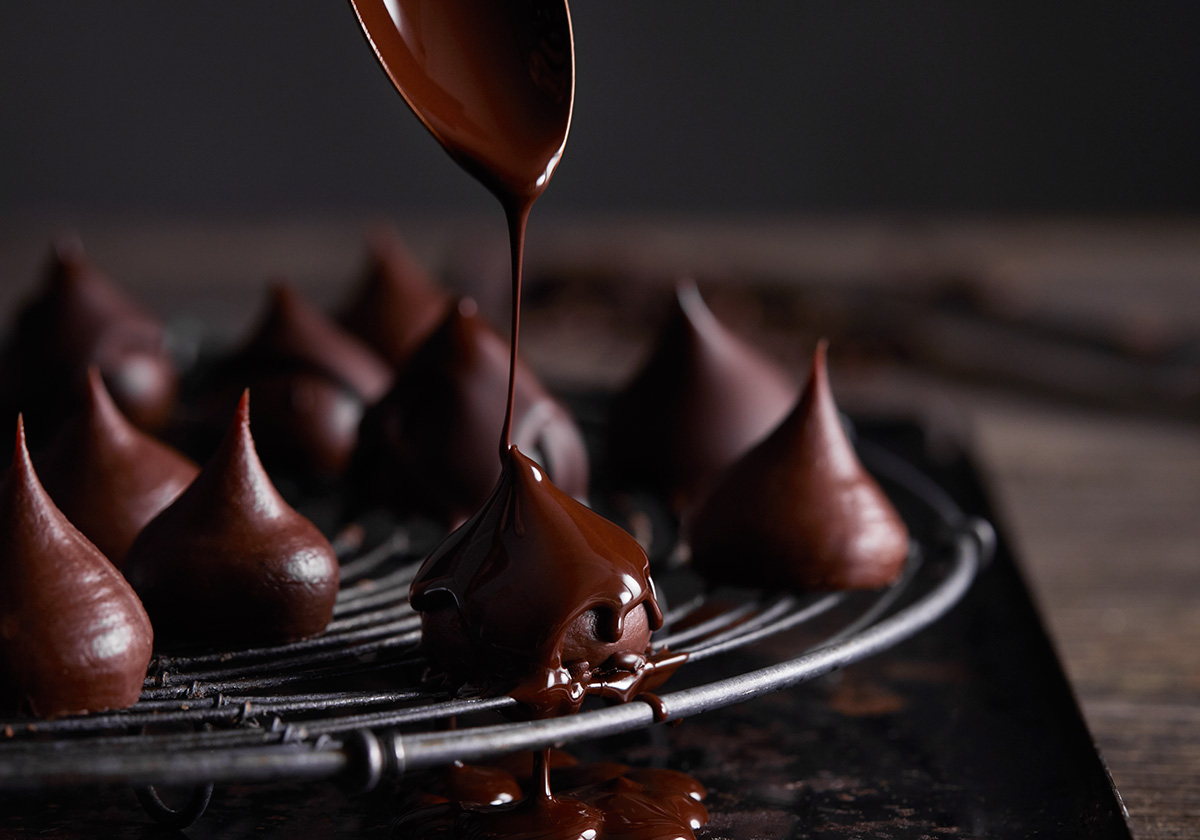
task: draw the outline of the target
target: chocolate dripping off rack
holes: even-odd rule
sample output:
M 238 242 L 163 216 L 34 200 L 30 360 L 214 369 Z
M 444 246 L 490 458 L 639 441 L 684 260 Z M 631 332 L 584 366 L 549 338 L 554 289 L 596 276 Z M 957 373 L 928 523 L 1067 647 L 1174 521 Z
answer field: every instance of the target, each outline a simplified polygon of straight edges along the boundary
M 203 814 L 215 784 L 337 779 L 350 791 L 369 791 L 384 779 L 461 760 L 476 761 L 515 751 L 594 739 L 685 718 L 807 681 L 887 649 L 930 625 L 957 603 L 992 552 L 994 536 L 987 522 L 967 516 L 937 484 L 887 450 L 867 440 L 858 442 L 859 456 L 898 504 L 914 536 L 905 572 L 895 584 L 878 592 L 799 595 L 737 590 L 709 591 L 685 566 L 655 572 L 666 621 L 652 643 L 689 656 L 654 705 L 644 702 L 589 708 L 576 715 L 529 722 L 493 722 L 486 714 L 516 704 L 510 697 L 457 697 L 421 684 L 420 619 L 407 603 L 408 586 L 425 553 L 402 525 L 365 550 L 343 556 L 342 583 L 332 624 L 317 638 L 277 647 L 184 656 L 155 656 L 138 703 L 126 710 L 46 721 L 0 720 L 0 793 L 100 786 L 134 786 L 146 811 L 164 826 L 185 827 Z M 726 669 L 730 674 L 707 682 L 688 681 L 696 663 L 730 653 L 784 633 L 795 649 L 772 664 L 752 670 Z M 189 801 L 176 810 L 162 803 L 154 785 L 194 786 Z M 450 717 L 458 720 L 458 729 L 445 728 Z

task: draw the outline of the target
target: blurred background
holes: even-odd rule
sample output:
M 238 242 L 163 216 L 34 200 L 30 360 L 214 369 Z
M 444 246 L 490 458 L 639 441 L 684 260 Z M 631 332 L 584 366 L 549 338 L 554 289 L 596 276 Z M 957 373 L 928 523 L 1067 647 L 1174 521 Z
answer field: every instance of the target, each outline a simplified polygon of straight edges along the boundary
M 618 387 L 646 351 L 672 278 L 692 272 L 725 323 L 802 372 L 816 335 L 830 336 L 837 395 L 843 407 L 918 415 L 934 440 L 965 441 L 983 466 L 1091 726 L 1128 804 L 1139 840 L 1194 834 L 1200 757 L 1200 571 L 1196 522 L 1200 488 L 1200 2 L 881 0 L 714 2 L 699 0 L 573 0 L 578 89 L 571 137 L 554 182 L 534 211 L 527 259 L 541 283 L 528 295 L 522 351 L 549 383 Z M 41 0 L 0 4 L 0 333 L 18 300 L 36 287 L 53 236 L 74 227 L 98 266 L 171 324 L 177 338 L 240 340 L 263 309 L 266 281 L 282 276 L 326 308 L 345 302 L 364 263 L 363 233 L 370 220 L 392 220 L 421 260 L 450 288 L 475 295 L 496 323 L 506 322 L 508 266 L 502 215 L 494 199 L 458 169 L 413 118 L 376 64 L 345 1 Z
M 713 3 L 690 0 L 574 0 L 578 98 L 568 152 L 538 214 L 642 210 L 697 214 L 752 212 L 1184 213 L 1200 210 L 1200 47 L 1200 4 L 1185 2 L 962 3 L 951 0 Z M 0 216 L 156 211 L 245 215 L 353 211 L 491 212 L 492 201 L 445 157 L 401 103 L 365 45 L 346 3 L 287 0 L 187 4 L 129 0 L 39 0 L 0 7 Z

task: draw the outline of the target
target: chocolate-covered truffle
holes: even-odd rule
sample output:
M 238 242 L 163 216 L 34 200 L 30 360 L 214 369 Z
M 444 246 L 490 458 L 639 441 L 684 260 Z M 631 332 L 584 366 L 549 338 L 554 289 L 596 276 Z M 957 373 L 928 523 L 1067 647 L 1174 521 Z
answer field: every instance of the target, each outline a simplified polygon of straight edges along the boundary
M 409 252 L 395 232 L 389 228 L 380 228 L 371 232 L 368 238 L 369 263 L 357 293 L 338 319 L 343 327 L 367 344 L 393 367 L 401 367 L 420 344 L 436 327 L 450 304 L 449 296 L 432 284 L 427 273 Z
M 271 288 L 269 306 L 257 330 L 242 349 L 218 368 L 211 378 L 205 403 L 211 437 L 217 439 L 242 390 L 249 387 L 255 395 L 255 421 L 261 457 L 269 467 L 298 475 L 337 476 L 345 469 L 357 441 L 358 427 L 365 407 L 379 399 L 387 391 L 393 372 L 373 351 L 331 321 L 286 283 L 277 283 Z
M 82 410 L 63 426 L 51 447 L 36 458 L 44 486 L 61 511 L 118 568 L 122 567 L 126 552 L 143 526 L 176 498 L 195 477 L 200 469 L 189 458 L 132 426 L 113 404 L 96 367 L 88 371 L 87 398 Z
M 693 565 L 710 580 L 725 583 L 805 590 L 878 588 L 892 582 L 900 573 L 908 552 L 908 534 L 904 523 L 878 484 L 864 469 L 845 434 L 828 383 L 824 341 L 814 353 L 809 381 L 794 409 L 773 433 L 726 472 L 690 521 L 690 541 Z
M 67 239 L 56 246 L 42 289 L 28 302 L 17 318 L 0 366 L 10 401 L 21 411 L 39 436 L 50 431 L 72 411 L 88 365 L 97 365 L 115 402 L 130 421 L 140 428 L 151 431 L 163 428 L 171 417 L 178 386 L 178 372 L 166 349 L 164 330 L 160 322 L 136 304 L 88 261 L 77 241 Z
M 364 415 L 353 473 L 379 498 L 402 512 L 419 512 L 455 525 L 470 515 L 489 497 L 501 472 L 494 440 L 505 416 L 510 348 L 476 312 L 473 300 L 462 299 L 397 376 L 389 393 Z M 585 497 L 588 485 L 588 461 L 582 438 L 569 413 L 546 391 L 529 368 L 518 361 L 514 399 L 512 442 L 542 463 L 557 486 L 574 497 Z
M 0 489 L 0 620 L 0 709 L 3 713 L 26 712 L 45 718 L 131 706 L 138 700 L 152 651 L 153 633 L 149 619 L 134 591 L 108 560 L 59 511 L 39 483 L 25 445 L 23 423 L 18 419 L 16 447 L 12 465 Z
M 552 485 L 541 467 L 512 447 L 507 451 L 499 483 L 483 508 L 444 541 L 425 561 L 411 587 L 411 605 L 422 614 L 422 644 L 433 667 L 448 674 L 454 683 L 476 685 L 489 694 L 510 693 L 535 717 L 577 710 L 587 693 L 626 699 L 662 680 L 678 662 L 650 656 L 649 635 L 662 624 L 645 553 L 631 536 Z
M 660 495 L 678 512 L 694 503 L 718 473 L 773 429 L 792 404 L 798 391 L 784 371 L 731 333 L 710 312 L 693 283 L 685 282 L 677 286 L 672 312 L 649 359 L 614 401 L 608 432 L 608 466 L 618 487 L 647 489 Z
M 257 456 L 250 432 L 248 394 L 244 394 L 222 445 L 189 487 L 142 530 L 127 554 L 124 572 L 144 602 L 160 638 L 212 647 L 243 647 L 295 641 L 321 632 L 331 618 L 338 587 L 339 569 L 333 549 L 315 526 L 285 503 L 270 481 Z

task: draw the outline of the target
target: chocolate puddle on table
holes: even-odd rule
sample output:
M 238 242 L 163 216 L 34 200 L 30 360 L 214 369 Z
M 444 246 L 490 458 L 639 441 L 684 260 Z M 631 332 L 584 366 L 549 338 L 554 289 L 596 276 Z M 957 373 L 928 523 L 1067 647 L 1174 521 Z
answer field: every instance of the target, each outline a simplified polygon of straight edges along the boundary
M 917 836 L 1020 838 L 1035 835 L 1129 838 L 1119 799 L 1096 752 L 1001 528 L 996 556 L 959 605 L 930 629 L 886 652 L 814 682 L 686 720 L 678 727 L 655 727 L 571 749 L 579 758 L 681 770 L 697 778 L 708 790 L 709 823 L 696 836 L 727 839 Z M 296 838 L 389 837 L 398 793 L 420 782 L 416 774 L 364 796 L 351 796 L 329 783 L 218 787 L 207 814 L 187 832 L 193 840 L 262 836 L 264 831 Z M 6 796 L 0 803 L 0 825 L 13 837 L 40 836 L 51 820 L 62 838 L 140 838 L 156 833 L 129 790 Z M 967 512 L 997 520 L 968 452 L 947 453 L 944 440 L 932 458 L 922 429 L 904 421 L 858 422 L 861 445 L 884 447 L 910 461 L 940 483 Z M 794 642 L 785 635 L 759 645 L 731 664 L 717 657 L 696 665 L 706 680 L 729 668 L 747 668 L 773 661 Z M 578 414 L 592 415 L 604 400 L 593 396 Z

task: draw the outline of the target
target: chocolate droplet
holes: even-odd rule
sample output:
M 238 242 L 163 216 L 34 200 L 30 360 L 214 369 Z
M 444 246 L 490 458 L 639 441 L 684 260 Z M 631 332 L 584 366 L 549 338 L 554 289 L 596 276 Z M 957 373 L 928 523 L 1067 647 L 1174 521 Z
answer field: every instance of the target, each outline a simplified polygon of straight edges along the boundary
M 339 583 L 338 563 L 331 546 L 314 525 L 290 507 L 277 492 L 258 459 L 250 432 L 247 392 L 218 451 L 184 493 L 145 527 L 126 555 L 125 573 L 143 600 L 161 639 L 210 646 L 252 646 L 293 641 L 320 633 L 330 621 Z
M 900 573 L 908 552 L 908 534 L 904 523 L 878 484 L 864 469 L 845 434 L 828 384 L 823 341 L 814 354 L 809 381 L 795 408 L 773 433 L 726 472 L 689 522 L 693 566 L 714 582 L 805 590 L 875 588 L 891 583 Z
M 342 326 L 367 344 L 394 368 L 402 366 L 443 317 L 449 304 L 448 296 L 433 285 L 426 272 L 410 253 L 393 230 L 382 228 L 372 232 L 368 239 L 369 263 L 356 295 L 338 319 Z
M 142 528 L 181 493 L 200 471 L 197 465 L 183 455 L 132 426 L 113 404 L 96 367 L 88 371 L 87 396 L 83 409 L 63 426 L 51 447 L 37 458 L 44 486 L 66 517 L 88 537 L 117 568 L 121 568 L 127 551 Z
M 506 413 L 509 347 L 476 313 L 473 300 L 463 299 L 397 375 L 390 392 L 364 415 L 354 471 L 374 495 L 402 512 L 420 512 L 457 525 L 488 499 L 500 474 L 494 439 Z M 587 495 L 588 461 L 582 438 L 568 412 L 544 388 L 530 369 L 518 362 L 514 402 L 513 443 L 535 456 L 562 490 L 577 498 Z
M 56 246 L 43 286 L 18 314 L 2 364 L 12 400 L 39 435 L 49 434 L 72 410 L 88 365 L 97 365 L 116 404 L 135 426 L 151 431 L 163 428 L 171 417 L 177 391 L 178 373 L 166 350 L 163 325 L 131 300 L 88 261 L 78 241 L 66 240 Z
M 298 476 L 338 476 L 346 468 L 357 441 L 358 429 L 365 406 L 379 400 L 390 384 L 393 372 L 375 353 L 323 315 L 288 284 L 280 282 L 272 287 L 267 311 L 254 334 L 241 349 L 212 375 L 204 402 L 210 438 L 218 439 L 225 420 L 246 387 L 255 393 L 255 421 L 261 457 L 269 467 Z
M 0 596 L 0 710 L 32 712 L 36 716 L 49 718 L 70 714 L 128 707 L 138 700 L 152 651 L 153 633 L 148 617 L 132 588 L 110 562 L 58 510 L 39 482 L 25 446 L 23 423 L 18 419 L 16 448 L 12 465 L 0 489 Z
M 671 314 L 649 359 L 615 400 L 608 432 L 609 467 L 618 486 L 647 489 L 664 497 L 677 512 L 694 503 L 718 473 L 774 428 L 794 401 L 797 389 L 783 370 L 735 336 L 714 317 L 692 282 L 678 285 Z
M 656 667 L 649 651 L 650 632 L 662 624 L 645 553 L 630 535 L 553 486 L 540 466 L 513 447 L 508 450 L 501 479 L 482 510 L 449 536 L 426 560 L 410 589 L 413 607 L 423 613 L 423 644 L 433 666 L 447 673 L 455 682 L 479 684 L 487 693 L 512 693 L 534 717 L 576 710 L 586 693 L 619 694 L 626 700 Z M 642 670 L 636 674 L 614 673 L 614 663 L 628 663 L 621 653 L 638 653 Z M 608 693 L 624 678 L 630 683 Z

